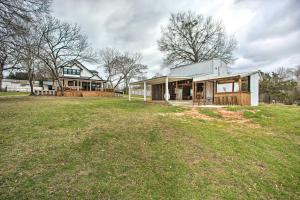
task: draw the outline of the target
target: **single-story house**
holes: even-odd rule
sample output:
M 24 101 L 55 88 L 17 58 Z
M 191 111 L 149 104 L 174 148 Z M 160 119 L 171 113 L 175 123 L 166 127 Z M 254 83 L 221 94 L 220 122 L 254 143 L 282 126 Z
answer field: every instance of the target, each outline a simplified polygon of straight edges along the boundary
M 191 101 L 195 104 L 228 105 L 248 105 L 257 106 L 259 99 L 259 80 L 260 76 L 258 71 L 246 73 L 242 73 L 230 74 L 229 71 L 228 65 L 220 59 L 214 59 L 208 61 L 171 68 L 169 75 L 144 80 L 130 83 L 129 92 L 129 101 L 131 98 L 131 93 L 130 88 L 134 85 L 142 85 L 144 88 L 144 101 L 146 101 L 146 89 L 150 84 L 151 88 L 151 95 L 152 101 Z
M 24 80 L 6 79 L 2 79 L 2 90 L 7 91 L 24 92 L 30 92 L 30 84 L 28 80 Z M 33 85 L 34 90 L 42 90 L 43 88 L 40 81 L 35 81 L 34 80 Z

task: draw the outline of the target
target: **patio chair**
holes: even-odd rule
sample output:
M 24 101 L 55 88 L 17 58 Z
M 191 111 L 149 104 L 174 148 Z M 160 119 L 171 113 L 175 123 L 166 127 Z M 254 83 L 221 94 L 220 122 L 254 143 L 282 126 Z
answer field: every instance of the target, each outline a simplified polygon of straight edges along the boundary
M 206 100 L 207 99 L 203 98 L 203 93 L 202 92 L 200 93 L 196 93 L 196 102 L 199 104 L 197 105 L 203 104 L 201 105 L 206 105 Z

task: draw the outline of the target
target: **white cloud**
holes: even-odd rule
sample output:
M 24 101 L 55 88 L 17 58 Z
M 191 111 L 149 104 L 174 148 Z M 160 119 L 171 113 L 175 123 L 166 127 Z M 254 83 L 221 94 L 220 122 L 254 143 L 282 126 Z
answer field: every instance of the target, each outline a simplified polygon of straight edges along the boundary
M 137 51 L 142 53 L 144 63 L 149 66 L 149 71 L 148 76 L 152 76 L 157 72 L 167 73 L 166 68 L 161 68 L 162 65 L 163 55 L 158 49 L 156 41 L 160 38 L 160 26 L 167 24 L 170 13 L 174 12 L 191 10 L 197 13 L 212 16 L 217 20 L 222 19 L 228 33 L 234 34 L 239 43 L 238 48 L 235 52 L 237 59 L 236 63 L 232 66 L 235 71 L 256 70 L 256 69 L 271 70 L 279 66 L 295 66 L 300 64 L 300 1 L 296 0 L 275 0 L 271 1 L 247 0 L 191 0 L 187 1 L 177 0 L 154 1 L 148 0 L 112 0 L 108 1 L 104 0 L 97 1 L 93 0 L 86 1 L 80 0 L 75 1 L 71 0 L 59 1 L 61 0 L 54 0 L 53 5 L 53 14 L 59 18 L 78 24 L 82 27 L 83 32 L 87 34 L 93 47 L 97 48 L 114 47 L 122 50 Z

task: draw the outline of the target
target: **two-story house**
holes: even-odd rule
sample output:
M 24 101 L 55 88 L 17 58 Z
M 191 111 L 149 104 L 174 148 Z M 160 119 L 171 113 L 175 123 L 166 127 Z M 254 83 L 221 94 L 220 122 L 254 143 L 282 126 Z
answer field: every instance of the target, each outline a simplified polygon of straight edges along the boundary
M 67 65 L 61 67 L 60 70 L 60 74 L 59 78 L 63 85 L 66 91 L 67 90 L 72 90 L 93 91 L 103 91 L 106 87 L 106 81 L 101 78 L 96 70 L 90 70 L 88 69 L 78 61 L 76 60 L 73 61 Z M 54 88 L 58 89 L 58 84 L 56 83 L 54 87 Z
M 226 63 L 219 59 L 214 59 L 208 61 L 171 68 L 169 75 L 165 76 L 157 77 L 141 81 L 131 83 L 130 85 L 144 85 L 144 101 L 146 101 L 146 89 L 148 85 L 151 85 L 151 96 L 152 100 L 163 100 L 167 101 L 171 100 L 190 100 L 194 103 L 201 104 L 234 105 L 251 105 L 255 106 L 258 105 L 259 78 L 259 74 L 257 71 L 248 73 L 230 74 Z M 129 100 L 131 97 L 130 92 L 129 94 Z

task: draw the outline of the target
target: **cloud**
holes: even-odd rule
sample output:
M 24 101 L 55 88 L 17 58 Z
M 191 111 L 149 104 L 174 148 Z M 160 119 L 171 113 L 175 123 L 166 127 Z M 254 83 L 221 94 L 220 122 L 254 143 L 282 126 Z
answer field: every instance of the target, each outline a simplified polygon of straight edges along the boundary
M 238 69 L 248 69 L 252 68 L 246 64 L 251 65 L 253 70 L 260 69 L 269 71 L 281 66 L 292 67 L 298 65 L 300 62 L 300 41 L 296 38 L 300 38 L 300 1 L 292 0 L 281 1 L 277 0 L 271 1 L 257 1 L 239 0 L 234 3 L 241 7 L 249 7 L 253 10 L 255 10 L 255 16 L 244 30 L 244 34 L 240 38 L 240 44 L 237 52 L 238 58 L 239 58 L 234 67 Z
M 152 76 L 157 72 L 166 72 L 162 67 L 163 54 L 158 50 L 157 41 L 160 36 L 160 27 L 167 24 L 170 13 L 174 12 L 191 10 L 199 14 L 210 15 L 217 19 L 222 19 L 228 33 L 234 34 L 239 42 L 239 46 L 235 53 L 237 60 L 232 67 L 235 71 L 256 70 L 256 69 L 269 70 L 279 66 L 295 66 L 300 64 L 300 1 L 296 0 L 275 0 L 271 1 L 249 0 L 201 0 L 203 1 L 193 0 L 186 1 L 178 0 L 166 0 L 162 1 L 154 0 L 84 0 L 66 0 L 62 1 L 58 0 L 54 0 L 52 9 L 55 16 L 62 19 L 70 22 L 79 24 L 82 28 L 83 32 L 88 35 L 91 45 L 96 48 L 113 47 L 124 50 L 142 53 L 144 63 L 149 66 L 149 71 L 148 76 Z

